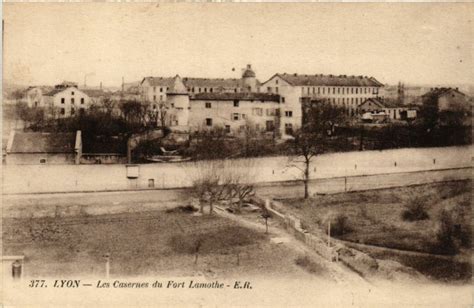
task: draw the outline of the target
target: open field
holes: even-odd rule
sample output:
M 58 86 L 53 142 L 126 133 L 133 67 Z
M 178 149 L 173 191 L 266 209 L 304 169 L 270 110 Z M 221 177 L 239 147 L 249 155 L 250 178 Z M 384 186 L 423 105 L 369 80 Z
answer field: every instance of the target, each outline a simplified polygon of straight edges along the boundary
M 472 270 L 470 263 L 471 249 L 471 222 L 472 218 L 471 201 L 471 181 L 455 181 L 449 182 L 397 188 L 329 195 L 321 195 L 309 200 L 293 199 L 283 201 L 286 211 L 296 214 L 302 221 L 303 226 L 310 231 L 326 230 L 330 219 L 334 237 L 350 242 L 419 253 L 410 255 L 387 250 L 367 249 L 361 248 L 374 257 L 384 259 L 392 259 L 414 268 L 429 277 L 441 280 L 457 281 L 470 279 Z M 420 220 L 403 219 L 406 206 L 414 202 L 421 202 L 426 209 L 425 217 Z M 450 231 L 446 231 L 442 231 L 441 215 L 444 210 L 449 214 L 450 226 Z M 439 235 L 448 232 L 452 235 L 452 247 L 441 240 Z
M 51 217 L 33 218 L 4 218 L 3 223 L 3 255 L 26 255 L 25 272 L 30 277 L 67 276 L 75 275 L 104 277 L 105 260 L 103 255 L 110 253 L 111 263 L 110 267 L 111 277 L 136 276 L 204 276 L 213 278 L 262 275 L 266 277 L 292 277 L 328 280 L 326 270 L 321 266 L 312 266 L 311 271 L 297 265 L 296 259 L 304 257 L 301 253 L 282 244 L 276 244 L 270 241 L 270 235 L 240 226 L 234 222 L 218 216 L 198 215 L 181 211 L 163 210 L 138 213 L 75 216 L 56 218 Z

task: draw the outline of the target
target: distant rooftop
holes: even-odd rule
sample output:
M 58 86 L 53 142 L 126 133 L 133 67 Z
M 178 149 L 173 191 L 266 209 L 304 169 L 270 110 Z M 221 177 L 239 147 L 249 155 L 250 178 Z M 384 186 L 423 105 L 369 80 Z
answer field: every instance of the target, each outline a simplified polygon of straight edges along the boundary
M 365 86 L 380 87 L 384 85 L 378 81 L 373 77 L 364 76 L 334 75 L 328 75 L 318 74 L 312 75 L 294 74 L 290 74 L 285 73 L 273 75 L 278 76 L 294 86 Z
M 15 132 L 13 139 L 11 148 L 9 152 L 12 153 L 74 153 L 75 149 L 76 133 L 52 133 L 30 132 Z
M 242 92 L 232 93 L 211 93 L 198 93 L 191 97 L 191 100 L 244 100 L 253 101 L 251 100 L 260 101 L 267 101 L 280 102 L 280 96 L 275 94 L 263 93 Z

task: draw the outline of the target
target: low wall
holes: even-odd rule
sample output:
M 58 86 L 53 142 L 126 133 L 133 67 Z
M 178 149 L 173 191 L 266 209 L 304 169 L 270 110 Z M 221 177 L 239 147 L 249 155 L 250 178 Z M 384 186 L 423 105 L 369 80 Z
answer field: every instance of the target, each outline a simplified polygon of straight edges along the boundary
M 177 164 L 163 163 L 161 164 L 151 164 L 135 165 L 138 169 L 136 177 L 128 177 L 129 166 L 123 165 L 3 165 L 3 194 L 27 193 L 105 191 L 122 190 L 183 188 L 191 186 L 193 176 L 198 173 L 194 163 L 183 163 Z M 452 168 L 460 168 L 471 167 L 473 146 L 463 147 L 416 149 L 409 149 L 325 154 L 316 157 L 311 166 L 310 177 L 315 185 L 310 185 L 311 193 L 326 192 L 337 192 L 347 190 L 358 190 L 381 186 L 379 181 L 360 183 L 360 176 Z M 267 157 L 253 159 L 247 171 L 254 183 L 270 183 L 294 181 L 301 178 L 301 173 L 298 168 L 289 166 L 295 161 L 290 163 L 291 158 L 285 157 Z
M 340 261 L 353 270 L 363 276 L 371 275 L 374 271 L 378 269 L 378 263 L 376 259 L 361 251 L 348 247 L 341 242 L 333 238 L 330 241 L 330 246 L 328 246 L 327 240 L 327 235 L 322 232 L 318 234 L 311 234 L 302 228 L 300 219 L 290 214 L 284 215 L 277 210 L 283 207 L 278 201 L 270 201 L 268 211 L 273 215 L 271 216 L 282 222 L 286 230 L 296 238 L 304 243 L 314 251 L 329 261 Z

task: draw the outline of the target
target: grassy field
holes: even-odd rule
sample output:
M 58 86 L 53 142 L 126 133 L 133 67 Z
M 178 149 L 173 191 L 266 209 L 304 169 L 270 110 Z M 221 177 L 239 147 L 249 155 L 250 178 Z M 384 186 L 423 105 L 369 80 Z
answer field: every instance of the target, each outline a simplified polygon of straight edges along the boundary
M 111 264 L 111 276 L 187 276 L 204 275 L 212 277 L 249 276 L 255 275 L 301 277 L 316 277 L 327 278 L 324 268 L 307 270 L 296 261 L 303 256 L 284 245 L 272 243 L 267 234 L 242 227 L 233 222 L 215 215 L 200 216 L 180 211 L 150 211 L 149 212 L 53 218 L 31 218 L 27 219 L 9 218 L 3 220 L 3 254 L 8 255 L 25 254 L 28 276 L 69 276 L 73 275 L 94 276 L 103 276 L 105 266 L 104 255 L 110 252 Z
M 318 196 L 314 199 L 306 200 L 297 199 L 284 201 L 287 211 L 294 213 L 302 219 L 303 226 L 310 231 L 325 230 L 330 220 L 337 238 L 353 242 L 403 250 L 442 255 L 451 255 L 452 259 L 429 257 L 421 258 L 400 257 L 396 254 L 378 253 L 370 253 L 376 258 L 396 259 L 403 264 L 413 267 L 423 273 L 434 278 L 444 280 L 457 280 L 470 279 L 472 270 L 470 265 L 471 247 L 471 221 L 472 217 L 471 202 L 471 181 L 457 181 L 442 183 L 380 190 Z M 407 219 L 404 213 L 409 205 L 420 203 L 424 210 L 420 220 Z M 449 231 L 452 236 L 451 247 L 439 236 Z M 442 218 L 443 212 L 449 221 L 448 231 L 443 231 Z M 341 223 L 343 227 L 341 232 Z

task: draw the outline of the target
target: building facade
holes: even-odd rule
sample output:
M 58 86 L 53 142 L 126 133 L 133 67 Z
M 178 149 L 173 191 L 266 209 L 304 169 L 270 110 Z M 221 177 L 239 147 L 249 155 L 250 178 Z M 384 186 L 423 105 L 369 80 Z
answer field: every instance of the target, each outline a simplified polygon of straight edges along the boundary
M 19 165 L 30 164 L 79 164 L 82 153 L 82 145 L 81 130 L 74 133 L 52 133 L 30 132 L 18 132 L 12 131 L 9 138 L 7 146 L 6 164 Z
M 55 86 L 53 90 L 43 95 L 44 105 L 52 107 L 54 117 L 66 117 L 73 116 L 80 113 L 85 111 L 86 109 L 90 107 L 93 101 L 86 93 L 79 89 L 74 85 L 66 85 L 63 84 Z
M 278 95 L 245 91 L 237 92 L 203 92 L 194 94 L 190 94 L 182 79 L 177 75 L 168 90 L 167 95 L 168 114 L 169 124 L 176 129 L 180 129 L 190 131 L 196 131 L 215 128 L 219 127 L 226 130 L 229 134 L 238 134 L 242 132 L 244 128 L 251 128 L 258 132 L 269 132 L 273 133 L 279 130 L 280 104 L 280 99 Z M 249 90 L 253 87 L 249 84 Z
M 281 125 L 283 128 L 288 127 L 296 128 L 301 126 L 303 118 L 302 109 L 302 102 L 315 99 L 324 100 L 334 105 L 344 107 L 349 115 L 355 115 L 360 104 L 369 98 L 379 97 L 381 93 L 382 84 L 372 77 L 338 75 L 340 76 L 328 75 L 310 75 L 288 74 L 276 74 L 260 85 L 260 92 L 275 94 L 280 96 L 281 110 Z M 288 134 L 283 133 L 282 138 L 289 137 Z M 281 130 L 285 132 L 286 128 Z

